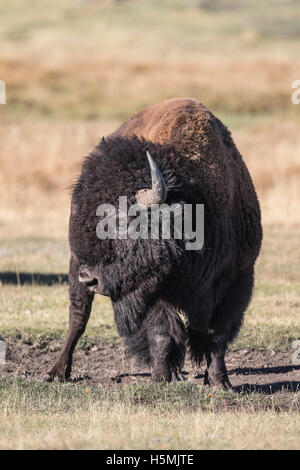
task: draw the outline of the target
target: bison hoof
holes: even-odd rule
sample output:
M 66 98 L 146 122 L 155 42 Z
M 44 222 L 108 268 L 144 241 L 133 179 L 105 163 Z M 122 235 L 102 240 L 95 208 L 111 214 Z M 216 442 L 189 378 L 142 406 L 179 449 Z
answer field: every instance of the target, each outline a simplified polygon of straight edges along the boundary
M 172 372 L 172 380 L 173 382 L 182 381 L 187 381 L 187 379 L 183 376 L 182 372 Z
M 151 376 L 151 380 L 154 382 L 165 382 L 163 383 L 169 382 L 172 380 L 172 376 L 171 372 L 167 371 L 161 371 L 157 370 L 159 371 L 153 371 Z
M 47 374 L 43 377 L 42 382 L 44 383 L 48 382 L 52 382 L 54 380 L 54 376 L 49 374 Z
M 233 390 L 233 388 L 230 382 L 227 380 L 228 381 L 224 381 L 222 384 L 222 386 L 223 390 L 227 390 L 228 391 Z
M 233 388 L 226 374 L 226 377 L 218 375 L 209 375 L 207 371 L 205 372 L 204 381 L 204 385 L 208 385 L 209 387 L 217 389 L 221 389 L 225 391 L 233 390 Z
M 56 379 L 55 375 L 51 374 L 46 374 L 43 378 L 43 380 L 42 380 L 44 383 L 49 382 L 54 382 L 55 378 Z
M 61 383 L 66 381 L 67 380 L 63 377 L 59 377 L 61 376 L 47 374 L 47 375 L 44 376 L 42 380 L 43 383 L 57 382 Z
M 207 382 L 204 382 L 204 385 L 208 385 L 211 389 L 215 389 L 227 391 L 233 390 L 233 388 L 230 382 L 227 380 L 213 381 L 211 380 Z
M 57 382 L 65 382 L 67 379 L 66 375 L 57 371 L 53 372 L 50 372 L 45 375 L 42 380 L 43 383 L 49 383 L 54 381 Z
M 233 390 L 233 388 L 229 381 L 222 381 L 220 382 L 214 382 L 209 384 L 210 388 L 215 389 L 227 391 Z

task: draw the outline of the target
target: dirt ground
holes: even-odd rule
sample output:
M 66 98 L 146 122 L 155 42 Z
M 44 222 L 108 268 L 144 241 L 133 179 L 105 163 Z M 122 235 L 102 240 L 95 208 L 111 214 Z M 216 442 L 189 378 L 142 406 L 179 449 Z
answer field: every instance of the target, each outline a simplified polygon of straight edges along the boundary
M 293 392 L 300 388 L 300 365 L 292 364 L 291 352 L 282 352 L 241 350 L 234 352 L 228 352 L 226 361 L 231 383 L 236 391 L 248 391 L 255 390 L 270 394 L 282 390 Z M 113 345 L 103 345 L 99 344 L 87 351 L 81 350 L 75 351 L 73 363 L 72 381 L 88 385 L 97 384 L 114 387 L 141 382 L 148 382 L 150 378 L 150 372 L 148 368 L 139 364 L 134 360 L 126 357 L 124 348 L 121 344 Z M 31 380 L 41 380 L 56 358 L 61 345 L 58 341 L 49 341 L 34 345 L 26 344 L 20 340 L 8 340 L 7 345 L 7 354 L 6 363 L 0 366 L 0 378 L 14 376 Z M 186 359 L 183 370 L 183 377 L 189 381 L 202 385 L 203 381 L 204 366 L 198 369 L 191 364 L 190 360 Z

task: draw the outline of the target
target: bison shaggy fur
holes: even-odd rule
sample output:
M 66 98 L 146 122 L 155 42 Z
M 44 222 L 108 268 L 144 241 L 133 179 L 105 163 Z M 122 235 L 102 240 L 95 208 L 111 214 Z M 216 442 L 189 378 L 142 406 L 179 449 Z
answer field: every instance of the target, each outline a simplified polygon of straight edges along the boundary
M 230 387 L 224 359 L 227 346 L 236 336 L 242 324 L 243 316 L 251 297 L 254 279 L 254 266 L 261 246 L 262 234 L 259 205 L 252 181 L 241 155 L 237 149 L 227 128 L 201 103 L 193 99 L 175 98 L 147 108 L 135 114 L 116 131 L 100 141 L 84 162 L 81 173 L 73 188 L 69 236 L 71 253 L 69 277 L 70 305 L 70 324 L 66 340 L 56 362 L 46 376 L 49 381 L 58 376 L 62 381 L 70 376 L 73 350 L 87 323 L 95 292 L 110 296 L 119 335 L 124 337 L 129 352 L 150 365 L 154 381 L 169 381 L 180 376 L 187 347 L 194 362 L 199 365 L 204 358 L 208 362 L 204 382 L 213 386 Z M 151 154 L 164 179 L 167 189 L 166 204 L 204 204 L 204 246 L 198 250 L 186 250 L 182 240 L 170 239 L 115 239 L 99 240 L 95 229 L 100 218 L 95 214 L 100 204 L 109 203 L 117 207 L 119 196 L 127 196 L 129 205 L 136 203 L 137 193 L 145 188 L 151 188 L 151 176 L 146 155 L 147 150 Z

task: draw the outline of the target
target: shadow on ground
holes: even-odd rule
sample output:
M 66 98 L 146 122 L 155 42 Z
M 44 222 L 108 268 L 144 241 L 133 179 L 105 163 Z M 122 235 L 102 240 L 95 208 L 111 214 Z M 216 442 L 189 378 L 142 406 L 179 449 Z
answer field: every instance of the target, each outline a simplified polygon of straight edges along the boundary
M 0 272 L 0 283 L 4 284 L 23 285 L 44 285 L 63 284 L 68 282 L 68 275 L 61 273 L 56 274 L 48 273 L 50 274 L 40 273 L 17 272 L 11 271 L 5 272 Z
M 300 380 L 288 380 L 268 381 L 267 376 L 271 374 L 274 379 L 279 374 L 281 378 L 286 374 L 292 373 L 294 378 L 300 369 L 300 365 L 279 365 L 281 366 L 263 367 L 258 367 L 236 368 L 228 370 L 228 374 L 231 378 L 233 385 L 233 390 L 237 392 L 249 393 L 254 392 L 261 392 L 267 394 L 272 394 L 282 390 L 292 392 L 296 392 L 300 391 Z M 242 383 L 234 386 L 234 383 L 241 376 L 249 376 L 257 383 Z M 204 377 L 202 373 L 195 375 L 195 379 L 200 379 Z M 260 379 L 264 382 L 259 384 Z M 300 372 L 299 374 L 299 379 L 300 379 Z
M 261 392 L 270 395 L 280 391 L 291 392 L 295 393 L 300 391 L 300 381 L 283 381 L 277 382 L 264 384 L 260 385 L 254 384 L 250 384 L 246 383 L 238 386 L 233 387 L 233 390 L 237 392 L 249 393 L 256 392 Z
M 234 387 L 234 391 L 248 393 L 255 391 L 258 392 L 262 392 L 268 394 L 272 394 L 282 390 L 293 392 L 300 391 L 300 380 L 290 380 L 292 381 L 276 381 L 271 383 L 255 384 L 251 384 L 247 383 Z M 263 367 L 238 368 L 230 370 L 229 375 L 251 375 L 266 376 L 269 374 L 287 374 L 293 372 L 300 371 L 300 365 L 289 365 L 285 366 Z M 300 373 L 298 378 L 300 379 Z
M 286 381 L 275 381 L 271 383 L 256 384 L 244 383 L 239 385 L 233 386 L 233 390 L 238 393 L 242 392 L 244 393 L 259 392 L 270 395 L 280 391 L 291 392 L 295 393 L 300 391 L 300 381 L 293 380 L 291 381 L 284 380 Z M 271 367 L 235 369 L 228 371 L 229 375 L 260 375 L 264 376 L 266 374 L 283 374 L 300 370 L 300 366 L 281 366 L 279 367 Z M 121 383 L 124 378 L 146 378 L 150 379 L 151 373 L 123 373 L 111 378 L 114 383 Z M 185 381 L 188 380 L 189 373 L 185 371 L 181 371 Z M 204 378 L 204 374 L 200 373 L 193 377 L 197 380 Z

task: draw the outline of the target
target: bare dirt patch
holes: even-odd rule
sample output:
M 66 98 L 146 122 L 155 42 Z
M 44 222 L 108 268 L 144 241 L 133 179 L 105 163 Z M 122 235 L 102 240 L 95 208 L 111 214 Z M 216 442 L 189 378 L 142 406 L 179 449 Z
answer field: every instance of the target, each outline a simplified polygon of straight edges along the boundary
M 300 390 L 300 365 L 292 364 L 291 352 L 279 352 L 251 350 L 242 350 L 234 352 L 228 352 L 227 357 L 227 365 L 231 383 L 236 391 L 258 391 L 270 394 L 283 390 L 293 392 Z M 79 350 L 75 352 L 73 364 L 72 381 L 88 385 L 97 384 L 112 387 L 118 387 L 135 383 L 150 381 L 150 372 L 148 368 L 127 357 L 124 348 L 121 344 L 110 345 L 104 344 L 98 344 L 87 350 Z M 0 366 L 0 377 L 4 378 L 9 376 L 13 376 L 30 380 L 41 380 L 56 358 L 61 345 L 59 341 L 44 341 L 37 344 L 26 344 L 21 340 L 15 340 L 9 339 L 7 343 L 7 363 Z M 183 377 L 191 382 L 201 385 L 203 384 L 204 365 L 200 368 L 195 368 L 187 358 L 183 370 Z

